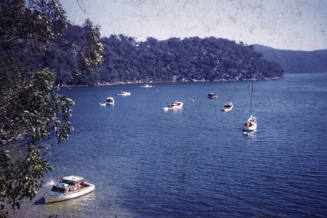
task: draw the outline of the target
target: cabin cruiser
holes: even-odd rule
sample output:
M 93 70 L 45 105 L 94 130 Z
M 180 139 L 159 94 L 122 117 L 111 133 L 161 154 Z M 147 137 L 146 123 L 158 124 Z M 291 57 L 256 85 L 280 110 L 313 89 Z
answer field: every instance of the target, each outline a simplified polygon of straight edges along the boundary
M 84 178 L 76 176 L 68 176 L 60 178 L 60 183 L 59 183 L 53 186 L 51 190 L 44 195 L 45 203 L 49 203 L 62 201 L 67 200 L 81 196 L 91 192 L 95 190 L 95 186 L 94 185 L 87 182 L 86 182 Z
M 209 99 L 216 99 L 219 97 L 214 93 L 209 93 L 208 96 Z
M 166 111 L 171 110 L 182 109 L 183 107 L 183 102 L 178 101 L 174 101 L 166 107 L 165 107 L 162 109 Z
M 106 100 L 106 105 L 114 105 L 115 103 L 115 101 L 113 97 L 108 97 Z
M 226 102 L 222 110 L 223 112 L 227 112 L 232 110 L 233 109 L 233 105 L 232 102 L 228 102 L 227 104 Z
M 140 87 L 144 88 L 152 88 L 152 86 L 148 84 L 146 84 Z
M 118 94 L 116 95 L 125 96 L 130 96 L 131 94 L 131 92 L 123 91 L 122 91 Z

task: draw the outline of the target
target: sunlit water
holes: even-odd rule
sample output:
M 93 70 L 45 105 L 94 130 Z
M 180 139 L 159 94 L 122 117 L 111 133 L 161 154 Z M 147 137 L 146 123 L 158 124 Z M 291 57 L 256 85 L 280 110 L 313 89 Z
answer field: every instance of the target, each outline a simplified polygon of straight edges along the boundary
M 255 81 L 254 113 L 258 121 L 258 131 L 252 136 L 242 136 L 242 125 L 250 116 L 250 82 L 186 83 L 154 84 L 153 88 L 145 89 L 137 85 L 127 85 L 100 87 L 81 87 L 61 90 L 76 102 L 73 112 L 72 120 L 75 130 L 67 143 L 56 145 L 47 157 L 54 167 L 54 171 L 49 173 L 45 179 L 48 185 L 58 180 L 60 176 L 73 175 L 83 176 L 97 187 L 95 192 L 73 200 L 51 204 L 34 204 L 50 186 L 46 186 L 32 203 L 26 203 L 16 216 L 35 217 L 45 217 L 51 214 L 68 217 L 234 217 L 267 215 L 285 217 L 327 216 L 327 74 L 286 75 L 284 79 L 276 81 Z M 184 110 L 165 112 L 161 109 L 174 100 L 184 101 Z M 114 107 L 105 107 L 98 105 L 110 96 L 115 97 L 116 102 Z M 234 103 L 233 110 L 225 113 L 220 111 L 229 98 Z M 220 97 L 216 100 L 209 100 L 206 95 L 210 92 L 215 92 Z M 131 91 L 131 97 L 116 96 L 122 90 Z

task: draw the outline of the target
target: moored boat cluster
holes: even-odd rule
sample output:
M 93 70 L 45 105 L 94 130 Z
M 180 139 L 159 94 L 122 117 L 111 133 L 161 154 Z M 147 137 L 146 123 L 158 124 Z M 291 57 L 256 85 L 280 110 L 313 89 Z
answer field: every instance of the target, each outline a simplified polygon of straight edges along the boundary
M 251 104 L 251 114 L 249 119 L 244 123 L 243 128 L 243 134 L 247 134 L 252 132 L 256 130 L 257 128 L 257 121 L 255 117 L 253 115 L 253 100 L 254 84 L 254 80 L 252 80 Z M 172 103 L 168 104 L 168 106 L 161 108 L 165 111 L 174 110 L 184 109 L 183 108 L 184 103 L 180 101 L 173 101 Z M 232 110 L 234 106 L 232 102 L 228 100 L 228 102 L 224 104 L 223 109 L 222 107 L 221 111 L 226 112 L 228 112 Z M 108 97 L 105 103 L 100 103 L 100 105 L 105 106 L 107 105 L 112 106 L 114 105 L 115 101 L 113 97 Z M 123 96 L 130 96 L 132 92 L 125 91 L 122 91 L 116 95 Z M 208 93 L 208 98 L 211 99 L 218 99 L 218 95 L 215 93 Z M 150 88 L 153 86 L 146 84 L 140 87 L 144 88 Z
M 91 192 L 95 190 L 95 186 L 92 184 L 85 181 L 84 178 L 76 176 L 68 176 L 60 178 L 60 182 L 52 187 L 51 191 L 45 194 L 44 198 L 46 203 L 50 203 L 55 202 L 62 201 L 78 197 L 86 194 Z M 257 121 L 253 114 L 253 98 L 254 84 L 252 79 L 251 105 L 251 114 L 249 119 L 244 123 L 243 128 L 243 134 L 247 135 L 257 130 Z M 180 101 L 174 101 L 167 106 L 163 108 L 164 111 L 184 109 L 183 108 L 184 103 Z M 233 102 L 229 101 L 225 103 L 221 111 L 226 112 L 230 111 L 234 108 Z M 105 103 L 100 103 L 100 105 L 105 106 L 107 105 L 112 106 L 115 104 L 115 99 L 111 96 L 107 98 Z M 116 95 L 122 96 L 130 96 L 132 92 L 122 91 Z M 209 93 L 208 96 L 209 99 L 218 99 L 217 94 L 213 93 Z M 145 85 L 141 88 L 150 88 L 153 86 Z

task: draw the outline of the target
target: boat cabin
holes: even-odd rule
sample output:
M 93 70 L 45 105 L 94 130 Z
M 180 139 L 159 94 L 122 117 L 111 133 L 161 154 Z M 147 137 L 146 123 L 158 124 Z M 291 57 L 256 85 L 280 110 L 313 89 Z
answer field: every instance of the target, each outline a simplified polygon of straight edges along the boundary
M 114 102 L 114 99 L 112 97 L 108 97 L 106 100 L 107 104 L 108 103 Z
M 209 93 L 208 96 L 209 99 L 216 99 L 219 97 L 214 93 Z
M 63 183 L 71 185 L 75 185 L 84 183 L 85 179 L 84 181 L 84 178 L 76 176 L 65 176 L 67 177 L 63 177 L 60 179 L 60 183 Z
M 172 103 L 168 105 L 169 108 L 180 107 L 181 107 L 183 103 L 182 102 L 174 101 Z
M 63 177 L 60 179 L 60 183 L 53 186 L 51 190 L 51 191 L 61 193 L 65 193 L 79 190 L 89 186 L 85 181 L 84 178 L 75 176 L 66 176 L 68 177 Z
M 67 184 L 61 183 L 58 184 L 53 186 L 51 190 L 51 191 L 61 193 L 65 193 L 69 192 L 70 188 L 71 187 Z

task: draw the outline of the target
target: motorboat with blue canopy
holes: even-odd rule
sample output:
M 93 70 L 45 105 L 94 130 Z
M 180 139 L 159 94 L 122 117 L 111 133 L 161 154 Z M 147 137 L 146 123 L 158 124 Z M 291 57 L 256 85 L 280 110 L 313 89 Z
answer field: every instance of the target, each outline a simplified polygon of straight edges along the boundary
M 84 178 L 76 176 L 67 176 L 61 178 L 59 183 L 55 185 L 52 187 L 51 191 L 47 192 L 44 197 L 46 203 L 50 203 L 55 202 L 67 200 L 81 196 L 91 192 L 95 190 L 95 186 L 94 185 L 87 182 L 86 182 Z

